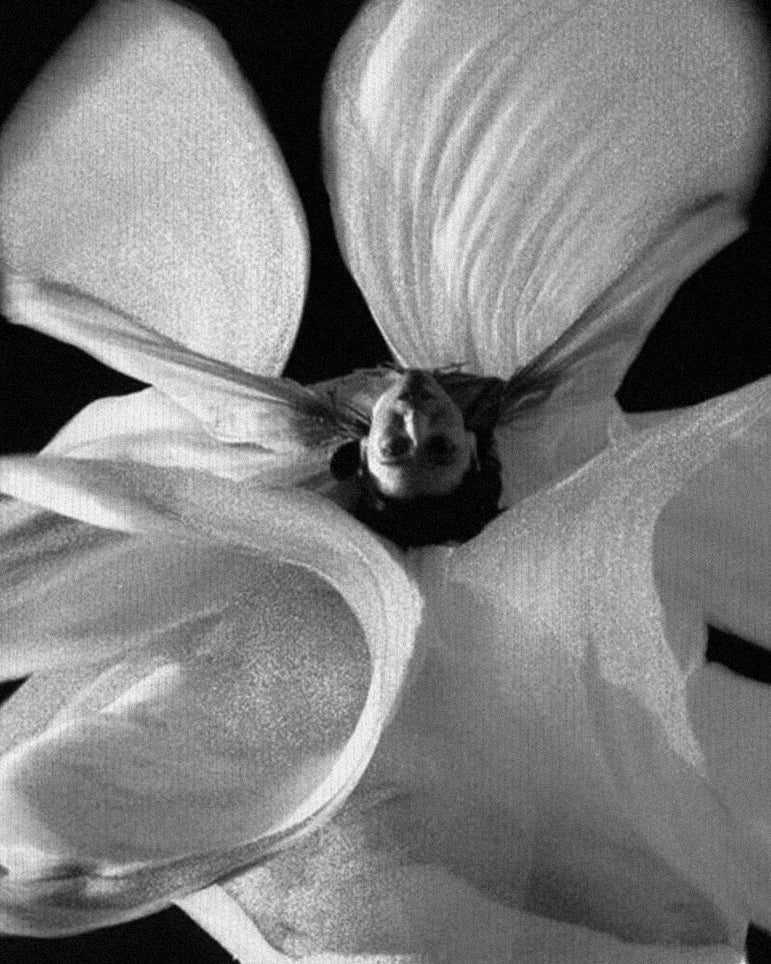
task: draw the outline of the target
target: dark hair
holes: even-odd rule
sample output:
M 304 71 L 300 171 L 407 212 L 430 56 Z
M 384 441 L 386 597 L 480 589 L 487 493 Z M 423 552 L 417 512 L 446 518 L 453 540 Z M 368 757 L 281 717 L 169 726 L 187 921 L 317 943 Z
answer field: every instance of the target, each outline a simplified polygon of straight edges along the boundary
M 403 549 L 455 541 L 464 542 L 476 536 L 499 512 L 501 485 L 500 464 L 496 454 L 491 430 L 477 433 L 477 457 L 458 486 L 449 493 L 442 495 L 426 495 L 403 499 L 383 495 L 374 479 L 364 465 L 360 465 L 358 499 L 351 513 L 371 529 L 392 541 Z

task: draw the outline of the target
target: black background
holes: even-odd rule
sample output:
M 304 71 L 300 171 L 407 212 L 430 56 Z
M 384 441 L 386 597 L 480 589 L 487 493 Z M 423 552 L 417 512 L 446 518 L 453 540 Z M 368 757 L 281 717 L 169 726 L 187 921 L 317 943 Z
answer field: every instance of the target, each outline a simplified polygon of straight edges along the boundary
M 219 28 L 258 94 L 302 198 L 310 230 L 312 254 L 310 286 L 299 337 L 286 373 L 306 383 L 389 359 L 388 352 L 338 254 L 320 173 L 318 123 L 322 80 L 334 48 L 359 7 L 360 0 L 205 0 L 194 5 Z M 768 321 L 771 292 L 771 168 L 765 174 L 753 207 L 751 232 L 716 257 L 681 289 L 630 371 L 618 397 L 628 410 L 647 410 L 695 403 L 771 372 L 771 326 Z M 133 390 L 138 384 L 105 368 L 78 351 L 0 320 L 0 452 L 35 450 L 86 403 L 94 398 Z M 180 912 L 172 910 L 146 920 L 74 939 L 41 941 L 10 938 L 0 939 L 0 959 L 6 964 L 25 962 L 95 964 L 182 964 L 226 962 L 232 960 Z M 4 116 L 47 58 L 93 4 L 88 0 L 0 0 L 0 118 Z M 771 943 L 756 930 L 750 936 L 750 962 L 771 962 Z M 720 639 L 714 639 L 713 652 L 720 652 Z

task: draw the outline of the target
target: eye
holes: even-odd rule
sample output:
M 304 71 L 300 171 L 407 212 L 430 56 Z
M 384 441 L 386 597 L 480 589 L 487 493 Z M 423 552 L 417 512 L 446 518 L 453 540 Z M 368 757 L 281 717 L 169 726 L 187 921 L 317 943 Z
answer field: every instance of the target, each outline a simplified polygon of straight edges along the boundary
M 454 461 L 457 451 L 457 446 L 452 442 L 450 438 L 444 435 L 435 435 L 428 439 L 426 446 L 426 454 L 431 461 L 437 464 L 450 464 Z

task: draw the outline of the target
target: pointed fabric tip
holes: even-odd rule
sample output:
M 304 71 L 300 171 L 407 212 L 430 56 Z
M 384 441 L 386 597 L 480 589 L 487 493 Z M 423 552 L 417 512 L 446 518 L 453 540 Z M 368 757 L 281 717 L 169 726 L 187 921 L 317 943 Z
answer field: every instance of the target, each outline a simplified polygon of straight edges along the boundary
M 209 448 L 223 441 L 223 459 L 232 461 L 234 453 L 226 451 L 226 446 L 244 443 L 286 462 L 290 471 L 293 458 L 300 470 L 304 461 L 308 471 L 318 471 L 319 465 L 353 429 L 325 398 L 289 379 L 251 373 L 192 351 L 172 339 L 158 333 L 113 306 L 65 286 L 20 274 L 0 266 L 0 279 L 5 310 L 12 320 L 91 353 L 99 361 L 149 384 L 194 417 L 186 419 L 188 432 L 197 419 L 197 436 L 209 435 Z M 109 407 L 116 412 L 123 406 L 128 419 L 136 402 L 115 400 Z M 171 419 L 167 403 L 163 419 L 173 424 L 185 421 L 181 412 Z M 115 426 L 108 423 L 102 428 L 105 439 L 115 433 Z M 145 424 L 141 431 L 149 433 L 151 425 Z M 85 418 L 80 414 L 76 420 L 81 425 Z

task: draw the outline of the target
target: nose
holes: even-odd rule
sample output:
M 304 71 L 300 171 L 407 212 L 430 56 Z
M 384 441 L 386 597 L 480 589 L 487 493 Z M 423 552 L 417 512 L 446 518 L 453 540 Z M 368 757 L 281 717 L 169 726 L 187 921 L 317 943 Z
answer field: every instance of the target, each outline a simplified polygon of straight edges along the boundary
M 411 406 L 404 413 L 404 429 L 411 441 L 414 447 L 420 447 L 430 433 L 431 425 L 429 416 L 419 408 Z

